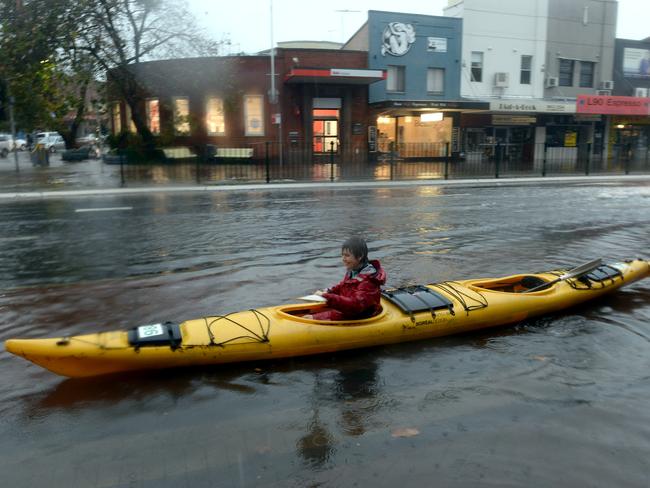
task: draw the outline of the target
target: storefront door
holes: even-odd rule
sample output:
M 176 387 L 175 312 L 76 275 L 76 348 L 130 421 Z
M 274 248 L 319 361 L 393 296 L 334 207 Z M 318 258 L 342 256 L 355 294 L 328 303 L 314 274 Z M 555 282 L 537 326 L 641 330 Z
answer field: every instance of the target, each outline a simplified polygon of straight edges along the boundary
M 320 154 L 332 152 L 338 152 L 339 140 L 339 114 L 341 112 L 337 109 L 313 109 L 313 154 Z

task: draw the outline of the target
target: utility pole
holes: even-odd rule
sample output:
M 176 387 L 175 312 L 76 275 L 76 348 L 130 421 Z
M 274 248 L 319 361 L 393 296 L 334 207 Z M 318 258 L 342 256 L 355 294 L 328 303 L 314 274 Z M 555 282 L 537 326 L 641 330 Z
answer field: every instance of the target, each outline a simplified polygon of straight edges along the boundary
M 271 87 L 269 97 L 270 104 L 274 106 L 275 109 L 280 111 L 279 113 L 280 119 L 278 125 L 278 140 L 279 162 L 281 165 L 283 161 L 282 134 L 282 114 L 281 107 L 279 100 L 278 92 L 276 88 L 275 71 L 275 49 L 273 31 L 273 0 L 270 0 L 270 26 L 271 48 L 270 54 L 271 66 Z

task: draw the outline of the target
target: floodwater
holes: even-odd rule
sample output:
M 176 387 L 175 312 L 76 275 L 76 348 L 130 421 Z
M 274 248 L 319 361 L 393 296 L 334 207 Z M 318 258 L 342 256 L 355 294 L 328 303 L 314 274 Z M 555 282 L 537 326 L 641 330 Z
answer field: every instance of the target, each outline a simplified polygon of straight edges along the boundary
M 3 487 L 206 487 L 405 486 L 648 487 L 650 481 L 650 281 L 645 279 L 595 303 L 557 315 L 480 333 L 315 357 L 221 367 L 207 367 L 75 380 L 62 378 L 0 351 L 0 469 Z M 0 203 L 0 338 L 57 336 L 113 329 L 166 320 L 172 321 L 285 302 L 341 279 L 339 244 L 348 234 L 360 232 L 369 237 L 371 256 L 380 259 L 394 285 L 530 272 L 576 265 L 600 256 L 610 261 L 650 256 L 650 183 L 586 182 L 572 185 L 456 187 L 419 186 L 399 188 L 238 191 L 192 194 L 166 193 L 144 196 L 105 196 Z

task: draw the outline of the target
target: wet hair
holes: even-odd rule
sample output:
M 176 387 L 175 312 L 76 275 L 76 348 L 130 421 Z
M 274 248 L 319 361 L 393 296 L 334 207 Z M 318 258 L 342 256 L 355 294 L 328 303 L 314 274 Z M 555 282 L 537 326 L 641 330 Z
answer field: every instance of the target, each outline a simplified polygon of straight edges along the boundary
M 366 242 L 362 237 L 354 236 L 347 239 L 342 245 L 342 251 L 346 250 L 353 254 L 357 258 L 364 262 L 368 260 L 368 250 Z

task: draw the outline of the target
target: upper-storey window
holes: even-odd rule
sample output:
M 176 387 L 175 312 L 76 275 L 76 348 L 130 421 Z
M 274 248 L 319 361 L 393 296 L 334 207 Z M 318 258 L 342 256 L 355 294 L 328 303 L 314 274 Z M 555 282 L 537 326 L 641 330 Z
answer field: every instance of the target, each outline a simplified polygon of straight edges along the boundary
M 482 82 L 483 74 L 483 52 L 472 51 L 471 56 L 471 81 L 476 82 Z
M 559 86 L 573 86 L 574 62 L 573 60 L 565 59 L 559 59 Z
M 593 88 L 594 83 L 595 62 L 590 62 L 580 61 L 580 76 L 579 87 Z
M 427 73 L 427 92 L 434 94 L 440 94 L 444 93 L 444 86 L 445 68 L 428 68 Z
M 532 56 L 528 55 L 522 55 L 521 58 L 520 81 L 520 84 L 531 84 L 532 60 Z
M 387 79 L 386 90 L 393 92 L 405 92 L 405 66 L 397 66 L 393 65 L 387 67 Z

